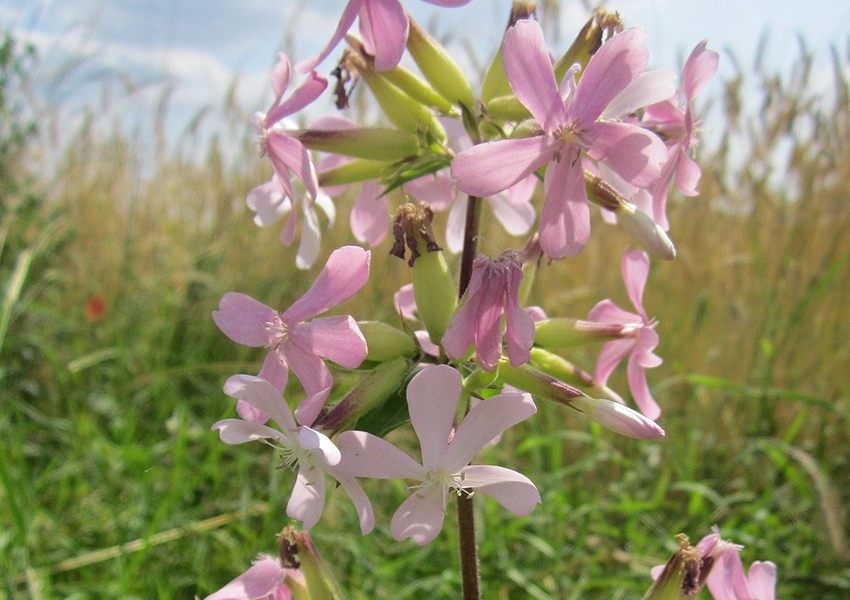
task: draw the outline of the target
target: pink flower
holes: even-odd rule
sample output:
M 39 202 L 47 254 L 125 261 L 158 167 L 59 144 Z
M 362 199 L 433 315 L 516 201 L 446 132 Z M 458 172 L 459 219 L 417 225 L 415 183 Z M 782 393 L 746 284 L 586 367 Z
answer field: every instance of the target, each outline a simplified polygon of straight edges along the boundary
M 287 55 L 280 53 L 280 61 L 272 68 L 271 79 L 275 98 L 269 110 L 264 114 L 260 113 L 255 116 L 255 125 L 261 138 L 261 146 L 264 153 L 268 154 L 278 178 L 278 184 L 288 198 L 294 198 L 290 180 L 290 171 L 303 182 L 308 193 L 315 199 L 318 191 L 317 176 L 311 159 L 307 150 L 300 142 L 287 134 L 282 122 L 284 118 L 297 112 L 315 100 L 327 88 L 327 80 L 314 72 L 310 73 L 309 78 L 284 101 L 283 97 L 289 85 L 291 77 L 291 68 Z
M 299 63 L 298 68 L 302 73 L 313 69 L 331 53 L 341 40 L 359 15 L 360 34 L 367 52 L 375 57 L 375 67 L 378 71 L 391 69 L 397 66 L 403 54 L 408 35 L 409 25 L 407 15 L 398 0 L 350 0 L 345 8 L 335 31 L 325 48 L 316 57 Z M 470 0 L 424 0 L 432 4 L 447 7 L 456 7 L 466 5 Z
M 506 329 L 507 353 L 512 366 L 518 366 L 529 361 L 534 338 L 534 323 L 529 314 L 520 307 L 518 293 L 523 274 L 517 252 L 507 251 L 495 261 L 481 254 L 475 259 L 465 305 L 458 311 L 440 341 L 448 356 L 457 359 L 463 358 L 470 346 L 474 343 L 479 364 L 484 370 L 493 371 L 502 355 L 502 318 L 506 315 Z
M 224 388 L 226 394 L 248 404 L 257 411 L 268 416 L 280 427 L 280 431 L 259 423 L 238 419 L 225 419 L 214 424 L 211 430 L 218 430 L 221 440 L 229 444 L 241 444 L 249 441 L 262 440 L 281 451 L 284 463 L 297 471 L 296 482 L 287 506 L 287 516 L 302 522 L 305 529 L 309 529 L 317 523 L 324 509 L 325 495 L 325 474 L 330 475 L 341 484 L 357 509 L 362 533 L 367 534 L 374 527 L 374 518 L 371 505 L 354 477 L 337 468 L 341 458 L 339 450 L 327 436 L 306 426 L 297 426 L 289 407 L 277 389 L 269 382 L 261 378 L 247 375 L 235 375 L 226 381 Z
M 205 598 L 204 600 L 290 600 L 292 596 L 286 582 L 290 580 L 297 580 L 302 588 L 304 577 L 300 571 L 282 567 L 278 559 L 260 553 L 254 563 L 247 571 L 230 582 L 221 589 Z
M 631 251 L 627 249 L 622 258 L 621 267 L 623 277 L 629 297 L 639 314 L 631 313 L 620 308 L 608 299 L 601 301 L 590 311 L 588 319 L 602 323 L 627 324 L 641 325 L 633 338 L 626 338 L 612 341 L 605 344 L 600 353 L 593 377 L 604 386 L 615 367 L 628 355 L 628 379 L 631 392 L 642 413 L 654 421 L 660 416 L 660 408 L 653 398 L 649 390 L 644 369 L 656 367 L 662 363 L 662 359 L 655 355 L 653 351 L 659 343 L 658 335 L 654 330 L 655 322 L 648 318 L 642 304 L 642 298 L 649 271 L 649 256 L 642 250 Z
M 446 364 L 426 367 L 412 379 L 406 390 L 411 421 L 421 445 L 422 465 L 385 440 L 364 432 L 352 431 L 342 433 L 338 439 L 343 458 L 338 468 L 352 476 L 383 479 L 410 479 L 418 482 L 413 493 L 397 510 L 390 525 L 393 536 L 398 541 L 411 537 L 420 545 L 425 545 L 435 538 L 443 526 L 449 494 L 478 492 L 491 496 L 501 505 L 518 516 L 529 515 L 541 500 L 537 489 L 529 479 L 517 472 L 502 467 L 468 464 L 487 443 L 508 428 L 535 414 L 536 408 L 529 394 L 507 393 L 491 397 L 472 408 L 458 427 L 453 429 L 454 417 L 463 386 L 461 373 Z
M 706 49 L 707 39 L 696 46 L 686 62 L 683 74 L 683 87 L 686 104 L 684 111 L 672 100 L 648 106 L 641 124 L 661 134 L 666 140 L 669 147 L 667 157 L 662 167 L 660 176 L 653 188 L 653 219 L 666 231 L 669 227 L 666 212 L 666 204 L 670 186 L 675 175 L 677 188 L 684 196 L 695 196 L 699 193 L 696 188 L 701 176 L 701 168 L 689 155 L 689 151 L 697 145 L 695 130 L 698 124 L 694 119 L 692 111 L 692 101 L 696 94 L 714 75 L 718 67 L 719 57 L 717 53 Z
M 505 139 L 478 145 L 457 155 L 452 163 L 452 174 L 458 181 L 458 189 L 475 196 L 486 197 L 514 185 L 544 165 L 549 164 L 544 181 L 545 200 L 540 219 L 540 243 L 547 255 L 557 258 L 581 252 L 589 237 L 590 225 L 589 209 L 583 174 L 583 155 L 606 163 L 628 182 L 639 187 L 649 186 L 660 174 L 659 164 L 666 156 L 666 148 L 658 137 L 635 125 L 614 120 L 622 110 L 636 108 L 669 96 L 668 87 L 649 77 L 651 85 L 629 85 L 639 80 L 648 60 L 648 54 L 642 42 L 647 35 L 641 27 L 632 28 L 612 37 L 593 55 L 577 85 L 574 80 L 579 65 L 574 65 L 564 78 L 559 89 L 540 26 L 535 21 L 521 20 L 506 33 L 503 50 L 505 72 L 515 94 L 530 111 L 543 130 L 540 135 L 518 139 Z
M 302 194 L 300 202 L 296 202 L 285 190 L 276 172 L 270 181 L 255 188 L 250 192 L 246 200 L 248 207 L 255 213 L 254 222 L 260 226 L 267 226 L 288 215 L 289 217 L 280 235 L 280 242 L 288 247 L 293 243 L 298 220 L 296 207 L 300 204 L 303 221 L 301 229 L 301 238 L 296 257 L 296 267 L 300 269 L 308 269 L 312 266 L 319 254 L 321 239 L 321 234 L 316 206 L 322 209 L 328 220 L 328 227 L 333 225 L 336 212 L 333 202 L 326 194 L 318 193 L 313 201 L 306 194 Z
M 707 579 L 707 586 L 715 600 L 775 600 L 776 574 L 776 565 L 771 562 L 753 562 L 747 575 L 744 574 L 742 562 L 737 551 L 725 553 L 714 565 Z
M 354 246 L 345 246 L 334 251 L 310 289 L 284 312 L 279 312 L 245 295 L 231 292 L 222 297 L 218 311 L 212 312 L 213 319 L 222 331 L 232 340 L 238 343 L 256 347 L 266 346 L 270 349 L 259 375 L 270 382 L 281 392 L 285 390 L 290 366 L 305 389 L 307 397 L 298 407 L 295 414 L 302 425 L 311 425 L 321 410 L 330 392 L 332 381 L 330 373 L 322 359 L 328 359 L 346 368 L 357 368 L 366 357 L 367 349 L 365 339 L 352 316 L 333 316 L 307 320 L 350 298 L 365 285 L 369 275 L 370 252 Z M 239 413 L 245 419 L 262 423 L 266 417 L 240 404 Z

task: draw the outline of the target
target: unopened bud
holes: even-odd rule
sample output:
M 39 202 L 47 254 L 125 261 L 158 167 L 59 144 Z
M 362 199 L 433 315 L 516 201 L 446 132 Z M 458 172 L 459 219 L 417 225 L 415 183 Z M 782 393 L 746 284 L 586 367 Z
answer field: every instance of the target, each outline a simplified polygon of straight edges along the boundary
M 535 343 L 545 348 L 556 349 L 568 348 L 588 343 L 635 337 L 642 324 L 625 324 L 603 323 L 565 318 L 553 318 L 535 323 Z
M 359 321 L 358 326 L 366 341 L 368 350 L 366 358 L 367 361 L 382 362 L 400 357 L 412 357 L 416 351 L 415 343 L 411 336 L 392 326 L 379 321 Z
M 407 94 L 412 98 L 427 106 L 434 108 L 447 115 L 456 115 L 457 113 L 452 103 L 444 98 L 429 85 L 409 70 L 401 66 L 398 66 L 393 69 L 381 72 L 382 76 Z
M 638 412 L 619 403 L 606 399 L 598 399 L 584 396 L 574 400 L 570 406 L 582 412 L 593 421 L 610 430 L 630 438 L 641 439 L 659 439 L 665 436 L 664 430 L 653 421 Z
M 413 19 L 409 18 L 410 27 L 407 43 L 407 48 L 425 78 L 438 93 L 453 104 L 462 104 L 470 111 L 475 108 L 475 98 L 470 85 L 460 68 L 443 46 L 429 34 Z
M 515 95 L 511 94 L 492 98 L 486 104 L 486 111 L 488 116 L 493 119 L 501 121 L 522 121 L 532 117 L 530 112 Z
M 325 188 L 376 179 L 380 179 L 392 171 L 392 163 L 361 159 L 355 159 L 346 162 L 334 168 L 318 173 L 318 178 L 319 186 Z
M 539 368 L 550 375 L 578 387 L 590 396 L 596 398 L 605 398 L 621 404 L 625 404 L 624 400 L 613 390 L 595 380 L 591 374 L 579 368 L 572 363 L 561 357 L 541 348 L 532 348 L 531 353 L 532 362 Z
M 496 379 L 498 374 L 498 370 L 486 371 L 482 369 L 477 369 L 463 380 L 463 388 L 466 393 L 472 393 L 478 390 L 484 389 L 493 384 Z
M 347 52 L 343 60 L 348 70 L 356 72 L 368 86 L 384 113 L 393 125 L 400 129 L 416 134 L 423 134 L 430 131 L 438 140 L 445 140 L 445 132 L 429 109 L 390 82 L 370 64 L 371 60 L 365 53 L 359 40 L 353 36 L 347 36 L 347 40 L 354 50 Z
M 654 257 L 665 260 L 673 260 L 676 255 L 676 250 L 671 240 L 661 227 L 648 215 L 627 199 L 610 184 L 591 172 L 585 170 L 584 175 L 588 196 L 591 201 L 616 214 L 618 223 L 624 229 L 645 249 Z
M 309 600 L 342 600 L 343 596 L 337 583 L 316 549 L 307 531 L 298 532 L 291 526 L 285 528 L 280 535 L 280 556 L 281 564 L 285 567 L 292 564 L 299 565 L 305 580 Z
M 644 600 L 678 600 L 684 597 L 694 597 L 701 589 L 697 582 L 700 577 L 700 560 L 698 550 L 689 544 L 688 536 L 680 534 L 675 537 L 679 543 L 679 548 L 668 561 L 648 592 L 644 597 Z
M 308 149 L 339 154 L 376 161 L 397 161 L 419 153 L 419 138 L 413 134 L 395 129 L 375 127 L 376 128 L 357 128 L 326 130 L 310 129 L 288 131 L 288 134 L 298 140 Z
M 527 363 L 519 367 L 512 367 L 508 359 L 504 357 L 499 361 L 499 378 L 505 383 L 538 397 L 554 401 L 569 406 L 578 398 L 584 397 L 584 393 L 580 390 L 567 384 L 560 380 Z
M 601 46 L 606 32 L 609 39 L 613 34 L 623 31 L 623 22 L 618 13 L 612 13 L 598 7 L 591 18 L 583 27 L 570 47 L 554 66 L 556 81 L 559 83 L 572 65 L 576 63 L 580 64 L 583 71 L 592 56 Z
M 440 247 L 434 239 L 431 224 L 433 213 L 426 203 L 407 203 L 400 206 L 396 214 L 393 227 L 395 242 L 390 253 L 400 258 L 405 257 L 405 248 L 409 249 L 411 254 L 408 264 L 412 267 L 413 289 L 415 301 L 420 318 L 427 330 L 431 341 L 438 345 L 454 313 L 457 301 L 455 285 Z
M 504 70 L 502 52 L 502 45 L 500 45 L 487 70 L 482 84 L 481 101 L 486 102 L 495 97 L 509 95 L 513 93 Z M 530 19 L 534 16 L 536 9 L 536 2 L 514 0 L 506 30 L 515 25 L 518 21 Z
M 314 426 L 330 436 L 354 426 L 358 419 L 374 408 L 384 403 L 393 393 L 397 391 L 413 366 L 409 360 L 400 357 L 384 362 L 365 374 L 361 380 L 354 385 L 333 408 L 319 417 Z

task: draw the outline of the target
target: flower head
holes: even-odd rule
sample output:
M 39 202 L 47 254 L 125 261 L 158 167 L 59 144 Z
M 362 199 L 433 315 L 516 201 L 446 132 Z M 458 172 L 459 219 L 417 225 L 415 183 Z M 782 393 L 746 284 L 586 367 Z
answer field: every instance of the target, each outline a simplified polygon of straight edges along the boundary
M 370 252 L 355 246 L 345 246 L 334 251 L 323 269 L 309 290 L 285 311 L 279 312 L 243 294 L 229 292 L 222 297 L 219 308 L 212 316 L 218 326 L 229 338 L 238 343 L 256 347 L 267 346 L 269 351 L 259 375 L 270 382 L 281 392 L 285 391 L 290 366 L 305 389 L 307 396 L 294 413 L 302 425 L 311 425 L 321 410 L 330 392 L 332 379 L 323 359 L 328 359 L 346 368 L 357 368 L 367 355 L 366 342 L 354 319 L 348 315 L 317 318 L 307 321 L 351 297 L 365 285 L 369 275 Z M 265 416 L 240 404 L 240 415 L 249 420 L 264 422 Z
M 271 383 L 261 378 L 247 375 L 235 375 L 226 381 L 224 388 L 226 394 L 248 404 L 257 411 L 268 416 L 279 426 L 280 431 L 259 423 L 238 419 L 228 419 L 217 422 L 211 428 L 218 430 L 221 440 L 229 444 L 239 444 L 251 441 L 260 440 L 280 450 L 284 465 L 297 471 L 296 482 L 287 507 L 287 516 L 303 522 L 303 528 L 308 529 L 317 523 L 324 509 L 325 495 L 325 473 L 338 480 L 357 508 L 362 532 L 366 534 L 373 528 L 374 520 L 371 505 L 356 480 L 339 469 L 340 451 L 327 436 L 306 426 L 298 426 L 286 402 Z
M 299 570 L 283 567 L 278 559 L 267 555 L 260 554 L 252 566 L 245 572 L 211 595 L 207 596 L 204 600 L 290 600 L 292 596 L 288 584 L 294 583 L 300 587 L 304 587 L 304 576 Z
M 479 492 L 490 496 L 517 516 L 529 515 L 540 501 L 540 495 L 532 482 L 520 473 L 502 467 L 468 464 L 485 445 L 505 430 L 534 414 L 536 408 L 529 394 L 505 393 L 489 398 L 472 408 L 457 429 L 453 427 L 455 414 L 463 386 L 461 374 L 450 366 L 438 365 L 425 368 L 412 379 L 406 391 L 411 422 L 421 444 L 422 460 L 421 464 L 385 440 L 364 432 L 351 431 L 341 434 L 338 439 L 343 458 L 338 468 L 352 476 L 385 479 L 407 479 L 416 481 L 412 494 L 399 508 L 392 519 L 391 530 L 394 538 L 399 541 L 411 537 L 421 546 L 433 540 L 442 528 L 447 503 L 451 494 L 468 494 Z
M 548 163 L 544 183 L 545 200 L 540 219 L 540 243 L 547 255 L 557 258 L 581 252 L 589 237 L 590 221 L 583 171 L 584 155 L 607 164 L 631 184 L 641 187 L 649 186 L 660 174 L 659 164 L 666 155 L 666 148 L 658 137 L 635 125 L 617 120 L 623 113 L 670 96 L 672 89 L 665 83 L 666 78 L 643 73 L 649 57 L 642 41 L 647 35 L 642 28 L 634 27 L 612 37 L 594 54 L 577 84 L 574 79 L 580 67 L 574 64 L 558 87 L 539 23 L 523 19 L 507 31 L 503 48 L 504 69 L 513 91 L 543 129 L 540 134 L 528 138 L 500 140 L 478 145 L 457 155 L 452 163 L 452 172 L 461 190 L 475 196 L 486 197 L 514 185 Z M 645 85 L 631 85 L 642 80 Z
M 642 305 L 642 298 L 649 271 L 649 256 L 642 250 L 631 251 L 627 249 L 622 258 L 621 267 L 623 277 L 629 297 L 639 314 L 632 313 L 620 308 L 608 299 L 599 302 L 589 313 L 589 320 L 604 323 L 639 325 L 635 333 L 635 337 L 616 340 L 606 343 L 600 353 L 593 378 L 605 385 L 614 368 L 629 354 L 628 379 L 631 392 L 642 413 L 654 421 L 660 414 L 660 409 L 649 390 L 644 369 L 656 367 L 663 361 L 652 352 L 660 341 L 654 329 L 655 321 L 649 319 Z
M 466 303 L 457 313 L 444 334 L 441 343 L 449 356 L 456 359 L 463 358 L 471 344 L 475 345 L 478 361 L 482 368 L 489 371 L 494 369 L 502 355 L 502 318 L 506 317 L 505 335 L 507 342 L 507 354 L 513 367 L 529 362 L 534 338 L 534 324 L 532 318 L 519 306 L 519 287 L 523 277 L 521 263 L 516 252 L 507 251 L 494 261 L 481 254 L 473 262 L 473 270 L 468 290 Z

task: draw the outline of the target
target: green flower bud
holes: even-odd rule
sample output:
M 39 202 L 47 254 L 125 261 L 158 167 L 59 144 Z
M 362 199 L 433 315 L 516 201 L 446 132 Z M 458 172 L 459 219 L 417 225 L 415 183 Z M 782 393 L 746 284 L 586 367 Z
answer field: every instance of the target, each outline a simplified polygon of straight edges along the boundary
M 400 357 L 412 357 L 416 352 L 416 346 L 412 338 L 401 330 L 379 321 L 362 321 L 357 323 L 367 343 L 368 351 L 366 361 L 382 362 Z
M 419 138 L 410 133 L 388 128 L 357 128 L 333 130 L 306 129 L 290 131 L 288 134 L 298 140 L 308 149 L 334 153 L 377 161 L 396 161 L 419 154 Z
M 329 187 L 382 178 L 393 170 L 393 163 L 361 159 L 354 159 L 337 167 L 318 174 L 318 182 L 321 187 Z
M 343 596 L 337 583 L 316 549 L 307 531 L 298 532 L 293 527 L 289 526 L 282 531 L 279 538 L 280 546 L 280 559 L 283 566 L 291 568 L 300 568 L 305 578 L 307 595 L 299 595 L 298 590 L 294 590 L 297 600 L 342 600 Z
M 399 357 L 382 363 L 364 375 L 361 380 L 356 383 L 330 411 L 321 415 L 313 426 L 332 436 L 353 426 L 359 418 L 383 403 L 398 389 L 413 366 L 412 362 L 404 358 Z
M 532 118 L 530 111 L 524 106 L 516 96 L 512 95 L 501 96 L 493 98 L 486 103 L 486 113 L 493 119 L 504 121 L 521 121 Z
M 497 369 L 488 372 L 481 369 L 477 369 L 464 379 L 463 384 L 464 391 L 467 393 L 472 393 L 478 390 L 486 388 L 493 384 L 497 377 L 498 373 Z
M 418 204 L 408 203 L 398 207 L 393 228 L 395 243 L 390 253 L 401 258 L 405 257 L 405 247 L 410 250 L 411 256 L 408 263 L 412 268 L 413 290 L 419 316 L 426 328 L 433 343 L 439 344 L 446 329 L 454 314 L 457 302 L 455 286 L 440 246 L 434 240 L 431 225 L 433 214 L 427 204 Z
M 512 367 L 508 359 L 503 357 L 500 361 L 498 366 L 499 378 L 505 383 L 538 397 L 554 401 L 569 406 L 575 398 L 584 397 L 584 393 L 576 388 L 546 373 L 529 363 L 523 365 L 519 367 Z
M 598 7 L 591 18 L 583 27 L 570 47 L 554 66 L 556 80 L 559 84 L 571 66 L 578 62 L 582 68 L 582 72 L 587 65 L 591 56 L 602 46 L 604 34 L 608 33 L 608 37 L 623 30 L 623 23 L 618 13 L 612 13 Z
M 622 398 L 615 392 L 606 386 L 601 384 L 593 378 L 591 374 L 577 367 L 570 362 L 561 357 L 541 348 L 531 348 L 531 359 L 533 364 L 549 375 L 576 386 L 592 397 L 606 399 L 625 404 Z
M 437 92 L 453 104 L 461 104 L 466 106 L 468 110 L 473 110 L 477 104 L 470 85 L 460 68 L 443 46 L 432 37 L 413 19 L 409 18 L 410 25 L 407 43 L 407 48 L 425 78 Z
M 635 336 L 641 324 L 614 324 L 602 323 L 566 318 L 555 318 L 535 323 L 535 343 L 546 348 L 559 349 L 568 348 L 588 343 L 618 339 Z
M 395 68 L 387 71 L 382 71 L 381 75 L 412 98 L 427 106 L 434 108 L 448 115 L 458 115 L 452 103 L 445 99 L 423 80 L 407 69 L 401 66 Z

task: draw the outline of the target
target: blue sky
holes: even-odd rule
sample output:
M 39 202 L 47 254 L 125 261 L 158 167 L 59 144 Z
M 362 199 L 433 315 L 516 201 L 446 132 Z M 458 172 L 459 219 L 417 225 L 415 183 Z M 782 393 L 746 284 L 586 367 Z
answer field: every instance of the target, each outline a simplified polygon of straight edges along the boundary
M 131 116 L 136 116 L 138 129 L 149 123 L 164 87 L 171 86 L 167 125 L 171 132 L 180 132 L 190 118 L 206 105 L 220 105 L 235 73 L 240 72 L 238 98 L 246 105 L 260 109 L 268 99 L 267 71 L 278 49 L 285 48 L 301 59 L 315 53 L 331 35 L 343 5 L 341 0 L 0 0 L 0 22 L 37 46 L 43 59 L 40 92 L 48 103 L 56 100 L 71 119 L 80 106 L 102 103 L 104 81 L 112 81 L 110 107 L 132 126 Z M 734 68 L 724 51 L 732 51 L 746 67 L 752 64 L 759 39 L 765 30 L 769 35 L 765 59 L 770 66 L 787 71 L 798 54 L 797 35 L 801 35 L 818 58 L 815 80 L 829 86 L 831 68 L 827 54 L 832 43 L 846 52 L 850 27 L 850 2 L 842 0 L 817 0 L 807 3 L 796 0 L 625 0 L 604 3 L 611 10 L 619 10 L 627 25 L 642 24 L 650 31 L 648 43 L 653 66 L 676 70 L 695 43 L 707 37 L 712 48 L 722 52 L 720 77 L 732 76 Z M 421 22 L 433 24 L 440 35 L 453 40 L 449 48 L 468 62 L 468 46 L 484 60 L 502 35 L 510 0 L 475 0 L 460 9 L 439 9 L 418 0 L 402 0 L 406 8 Z M 563 0 L 560 13 L 561 41 L 552 43 L 558 53 L 565 48 L 588 14 L 581 0 Z M 334 66 L 329 59 L 319 69 L 326 73 Z M 79 66 L 60 77 L 67 65 L 77 62 Z

